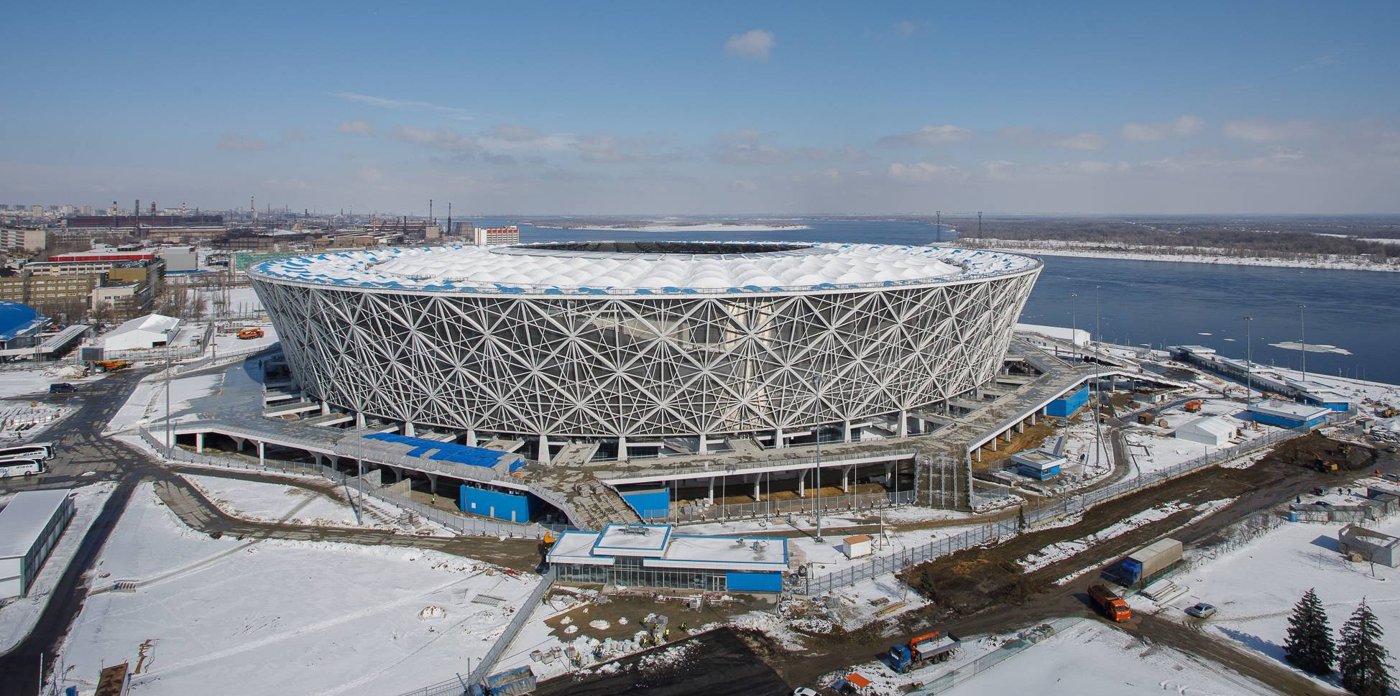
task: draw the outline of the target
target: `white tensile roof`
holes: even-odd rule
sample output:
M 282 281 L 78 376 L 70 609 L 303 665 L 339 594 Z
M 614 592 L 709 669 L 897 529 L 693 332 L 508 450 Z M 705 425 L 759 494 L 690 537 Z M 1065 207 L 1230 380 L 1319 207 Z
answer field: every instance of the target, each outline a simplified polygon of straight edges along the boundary
M 681 253 L 652 250 L 598 250 L 583 248 L 561 248 L 561 244 L 380 249 L 329 253 L 269 261 L 252 268 L 251 275 L 317 285 L 439 292 L 482 292 L 605 295 L 692 293 L 744 293 L 937 283 L 1006 274 L 1035 268 L 1040 263 L 1030 257 L 963 248 L 856 244 L 771 243 L 723 242 L 724 253 L 694 253 L 712 243 L 686 242 Z
M 102 346 L 112 350 L 120 350 L 143 346 L 148 347 L 151 341 L 168 340 L 180 324 L 180 319 L 156 314 L 130 319 L 102 337 Z
M 22 557 L 27 554 L 58 508 L 72 491 L 68 489 L 51 489 L 47 490 L 19 492 L 0 513 L 0 558 Z

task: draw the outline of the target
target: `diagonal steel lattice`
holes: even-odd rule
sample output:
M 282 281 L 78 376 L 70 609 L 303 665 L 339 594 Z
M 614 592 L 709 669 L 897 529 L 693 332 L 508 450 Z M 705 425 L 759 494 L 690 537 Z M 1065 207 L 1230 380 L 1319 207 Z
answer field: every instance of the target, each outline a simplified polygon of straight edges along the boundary
M 1038 263 L 1027 270 L 986 278 L 890 288 L 674 297 L 562 297 L 395 291 L 317 286 L 253 274 L 254 287 L 275 326 L 292 373 L 305 392 L 332 405 L 369 416 L 459 430 L 530 436 L 601 438 L 651 438 L 738 435 L 885 418 L 947 400 L 989 381 L 1001 364 L 1017 318 L 1041 269 Z

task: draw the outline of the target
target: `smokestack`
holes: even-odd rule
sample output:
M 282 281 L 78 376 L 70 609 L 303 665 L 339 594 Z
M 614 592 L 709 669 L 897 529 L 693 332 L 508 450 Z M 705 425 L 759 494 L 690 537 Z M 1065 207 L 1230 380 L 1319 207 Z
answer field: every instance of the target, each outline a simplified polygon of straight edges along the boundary
M 449 202 L 448 215 L 447 220 L 447 224 L 445 233 L 449 235 L 453 233 L 452 226 L 452 202 Z

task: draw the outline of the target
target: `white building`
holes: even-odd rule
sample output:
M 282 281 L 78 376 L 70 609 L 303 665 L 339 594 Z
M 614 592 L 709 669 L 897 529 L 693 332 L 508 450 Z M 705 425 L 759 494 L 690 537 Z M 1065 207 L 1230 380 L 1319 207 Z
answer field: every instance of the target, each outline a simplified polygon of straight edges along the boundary
M 156 314 L 152 314 L 127 321 L 102 338 L 102 346 L 107 352 L 158 347 L 172 342 L 179 329 L 180 319 Z
M 1174 434 L 1176 438 L 1199 443 L 1214 447 L 1225 447 L 1230 445 L 1238 430 L 1234 424 L 1225 418 L 1217 416 L 1204 416 L 1188 422 L 1179 427 Z
M 483 228 L 474 228 L 472 231 L 473 243 L 477 245 L 489 245 L 518 244 L 520 240 L 519 230 L 517 226 L 505 226 L 507 227 Z
M 27 595 L 35 577 L 55 545 L 73 514 L 73 504 L 67 489 L 18 492 L 0 514 L 0 600 Z

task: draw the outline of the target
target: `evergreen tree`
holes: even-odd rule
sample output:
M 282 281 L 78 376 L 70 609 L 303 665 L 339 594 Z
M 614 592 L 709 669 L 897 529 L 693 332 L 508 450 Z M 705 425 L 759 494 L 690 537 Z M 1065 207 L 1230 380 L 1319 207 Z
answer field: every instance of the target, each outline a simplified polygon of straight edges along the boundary
M 1395 685 L 1388 662 L 1388 652 L 1380 641 L 1383 631 L 1363 598 L 1362 602 L 1342 627 L 1339 664 L 1344 688 L 1360 696 L 1385 696 Z
M 1336 652 L 1324 607 L 1313 590 L 1309 589 L 1295 606 L 1291 616 L 1284 646 L 1286 659 L 1300 669 L 1315 675 L 1329 675 L 1336 660 Z

